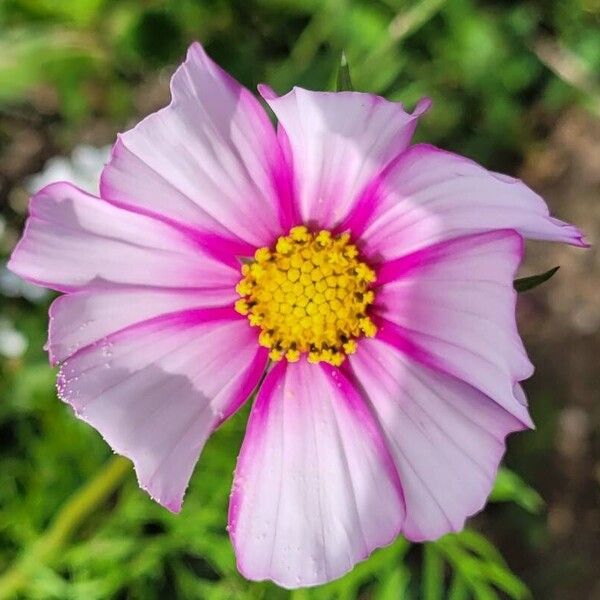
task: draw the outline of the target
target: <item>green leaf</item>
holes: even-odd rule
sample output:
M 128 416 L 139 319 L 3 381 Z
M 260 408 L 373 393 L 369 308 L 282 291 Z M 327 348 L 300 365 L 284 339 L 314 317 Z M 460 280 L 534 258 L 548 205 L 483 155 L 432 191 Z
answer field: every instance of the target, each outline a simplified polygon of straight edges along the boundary
M 524 292 L 534 288 L 540 285 L 548 280 L 561 268 L 557 266 L 541 274 L 536 275 L 517 279 L 514 282 L 514 287 L 517 292 Z
M 530 592 L 525 584 L 508 569 L 507 567 L 497 563 L 486 565 L 485 572 L 488 580 L 511 598 L 515 600 L 525 600 L 531 597 Z
M 467 592 L 471 596 L 477 600 L 495 600 L 499 598 L 498 590 L 515 600 L 526 600 L 532 596 L 524 583 L 510 571 L 503 558 L 496 548 L 482 535 L 474 531 L 466 529 L 459 533 L 447 535 L 432 544 L 447 561 L 452 569 L 453 574 L 450 598 L 463 598 Z
M 444 562 L 433 544 L 425 544 L 424 549 L 423 576 L 423 596 L 424 600 L 442 600 L 443 596 L 444 574 Z
M 504 560 L 502 556 L 492 543 L 481 534 L 476 531 L 468 529 L 464 529 L 464 530 L 454 535 L 460 543 L 462 547 L 468 550 L 482 559 L 493 563 L 504 564 Z
M 337 84 L 336 89 L 338 92 L 343 91 L 353 91 L 353 87 L 350 75 L 349 65 L 347 59 L 345 52 L 342 52 L 339 68 L 338 67 Z
M 498 473 L 494 487 L 490 497 L 490 501 L 497 502 L 513 502 L 530 513 L 535 514 L 539 513 L 543 506 L 544 502 L 540 495 L 514 472 L 506 468 L 501 468 Z
M 398 600 L 399 597 L 405 600 L 410 600 L 412 596 L 409 591 L 409 586 L 411 578 L 411 573 L 409 568 L 405 565 L 401 563 L 385 577 L 379 583 L 373 594 L 373 600 Z
M 390 570 L 398 565 L 402 566 L 404 557 L 410 547 L 409 541 L 400 536 L 393 544 L 374 553 L 369 560 L 360 563 L 344 577 L 315 590 L 311 598 L 320 599 L 352 600 L 358 597 L 359 589 L 368 582 L 379 578 L 382 572 Z
M 458 573 L 454 573 L 448 594 L 448 600 L 467 600 L 469 596 L 469 590 L 464 578 Z
M 509 570 L 502 556 L 492 543 L 479 533 L 472 530 L 466 529 L 455 535 L 462 546 L 482 560 L 482 571 L 487 581 L 504 592 L 511 598 L 519 600 L 523 600 L 530 597 L 529 591 L 525 584 Z

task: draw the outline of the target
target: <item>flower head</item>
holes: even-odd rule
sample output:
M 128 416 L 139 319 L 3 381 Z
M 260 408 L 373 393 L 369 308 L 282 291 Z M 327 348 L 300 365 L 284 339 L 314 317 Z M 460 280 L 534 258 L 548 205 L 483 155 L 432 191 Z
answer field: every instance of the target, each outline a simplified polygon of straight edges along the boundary
M 260 327 L 259 343 L 270 349 L 269 358 L 274 361 L 285 360 L 296 363 L 303 354 L 310 363 L 325 362 L 339 367 L 347 355 L 356 352 L 358 338 L 364 335 L 372 338 L 377 330 L 367 312 L 374 299 L 374 292 L 369 288 L 375 280 L 375 272 L 358 258 L 358 251 L 355 245 L 349 243 L 350 235 L 346 233 L 333 237 L 327 229 L 312 234 L 304 225 L 291 228 L 289 235 L 279 237 L 273 249 L 261 248 L 256 251 L 253 263 L 242 265 L 242 279 L 235 288 L 242 297 L 235 305 L 237 312 L 247 316 L 251 325 Z
M 228 519 L 241 573 L 252 579 L 271 579 L 287 587 L 318 584 L 335 578 L 401 533 L 413 540 L 429 540 L 463 527 L 466 518 L 482 508 L 493 482 L 507 434 L 532 425 L 519 383 L 533 372 L 516 329 L 513 278 L 522 256 L 523 237 L 585 245 L 578 229 L 550 217 L 544 201 L 518 180 L 492 173 L 468 159 L 425 145 L 409 145 L 418 119 L 430 104 L 423 99 L 411 115 L 400 105 L 369 94 L 313 92 L 297 88 L 280 98 L 264 85 L 258 89 L 279 120 L 275 130 L 258 100 L 217 66 L 196 43 L 172 79 L 172 103 L 119 137 L 101 177 L 99 198 L 66 183 L 49 184 L 32 198 L 26 232 L 12 255 L 9 268 L 29 281 L 65 293 L 51 305 L 48 349 L 52 364 L 60 364 L 58 394 L 119 453 L 132 458 L 141 487 L 170 510 L 178 511 L 199 453 L 212 431 L 244 403 L 266 375 L 254 402 L 234 478 Z

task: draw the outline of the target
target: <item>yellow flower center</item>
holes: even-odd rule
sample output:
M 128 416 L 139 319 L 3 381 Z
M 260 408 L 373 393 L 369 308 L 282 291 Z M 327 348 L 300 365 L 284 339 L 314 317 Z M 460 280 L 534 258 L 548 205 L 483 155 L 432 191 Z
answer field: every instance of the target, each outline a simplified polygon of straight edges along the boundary
M 359 259 L 357 247 L 349 242 L 350 236 L 346 233 L 335 236 L 325 230 L 313 234 L 303 225 L 291 229 L 289 235 L 279 237 L 273 250 L 263 246 L 255 252 L 254 261 L 242 266 L 243 277 L 235 288 L 242 298 L 235 303 L 236 311 L 247 316 L 251 325 L 260 327 L 259 344 L 270 349 L 269 357 L 276 362 L 284 358 L 295 363 L 305 352 L 310 363 L 322 361 L 339 367 L 346 356 L 356 351 L 358 338 L 362 336 L 373 337 L 378 330 L 366 312 L 374 300 L 374 292 L 369 288 L 375 280 L 375 272 Z

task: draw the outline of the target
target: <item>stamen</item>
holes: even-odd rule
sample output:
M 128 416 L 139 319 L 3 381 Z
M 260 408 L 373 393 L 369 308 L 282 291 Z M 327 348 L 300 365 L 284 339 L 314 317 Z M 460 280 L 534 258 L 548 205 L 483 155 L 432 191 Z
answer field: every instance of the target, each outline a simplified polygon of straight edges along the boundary
M 356 352 L 358 339 L 363 336 L 373 337 L 378 330 L 368 315 L 368 308 L 374 301 L 374 292 L 369 288 L 375 280 L 375 272 L 359 258 L 359 252 L 347 233 L 336 236 L 325 230 L 313 234 L 303 225 L 291 229 L 289 235 L 279 237 L 273 250 L 263 246 L 255 252 L 254 261 L 244 265 L 241 270 L 243 277 L 235 288 L 241 297 L 235 304 L 235 310 L 248 318 L 251 325 L 261 328 L 259 344 L 270 349 L 269 357 L 276 362 L 285 358 L 294 363 L 305 353 L 310 363 L 325 362 L 339 367 L 348 354 Z

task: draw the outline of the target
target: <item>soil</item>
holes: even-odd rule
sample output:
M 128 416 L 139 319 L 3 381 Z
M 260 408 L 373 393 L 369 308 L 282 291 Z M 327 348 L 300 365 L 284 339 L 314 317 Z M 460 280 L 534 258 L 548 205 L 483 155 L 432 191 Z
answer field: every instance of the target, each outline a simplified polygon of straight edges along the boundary
M 521 178 L 544 197 L 554 215 L 581 227 L 592 247 L 586 250 L 555 244 L 529 243 L 523 274 L 541 273 L 558 264 L 561 268 L 554 278 L 539 288 L 519 296 L 519 327 L 537 372 L 526 385 L 534 418 L 539 417 L 538 432 L 525 434 L 510 444 L 508 459 L 542 495 L 547 504 L 543 518 L 547 525 L 528 545 L 515 544 L 515 539 L 502 534 L 502 523 L 496 521 L 493 528 L 502 542 L 502 550 L 509 563 L 531 586 L 535 598 L 561 600 L 600 599 L 600 454 L 600 253 L 597 245 L 600 241 L 600 121 L 581 109 L 575 109 L 563 114 L 544 146 L 529 153 L 520 172 Z

